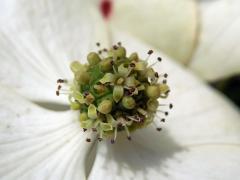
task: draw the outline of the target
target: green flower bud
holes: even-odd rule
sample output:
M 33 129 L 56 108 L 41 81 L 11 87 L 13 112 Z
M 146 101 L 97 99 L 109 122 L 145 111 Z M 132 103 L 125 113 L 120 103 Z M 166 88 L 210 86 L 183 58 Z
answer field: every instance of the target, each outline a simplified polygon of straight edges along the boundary
M 85 102 L 86 104 L 90 104 L 94 102 L 93 101 L 95 100 L 95 98 L 90 92 L 85 98 Z
M 148 100 L 147 105 L 148 110 L 154 112 L 156 111 L 159 105 L 158 101 L 156 100 L 150 100 L 152 99 Z
M 129 60 L 132 61 L 138 61 L 139 60 L 138 55 L 135 51 L 134 53 L 133 53 L 129 56 Z
M 117 81 L 116 84 L 118 85 L 122 85 L 124 82 L 124 78 L 120 77 Z
M 87 121 L 82 121 L 81 123 L 81 127 L 84 128 L 86 128 L 87 129 L 92 127 L 93 123 L 94 122 L 90 119 L 85 120 Z
M 113 127 L 111 123 L 105 123 L 101 122 L 100 125 L 101 129 L 104 131 L 109 131 L 113 130 Z
M 122 105 L 127 109 L 133 109 L 135 107 L 136 103 L 133 97 L 129 96 L 124 96 L 122 100 Z
M 115 81 L 116 77 L 114 74 L 110 73 L 106 73 L 103 78 L 98 81 L 102 83 L 102 84 L 109 83 L 113 83 Z
M 70 66 L 71 69 L 73 73 L 75 73 L 79 71 L 86 71 L 87 70 L 86 67 L 79 62 L 77 61 L 73 61 Z
M 160 97 L 160 92 L 159 87 L 155 85 L 150 85 L 152 86 L 148 86 L 146 90 L 146 93 L 148 97 L 152 99 L 156 99 Z
M 80 84 L 85 84 L 89 83 L 90 78 L 89 73 L 88 73 L 84 71 L 79 71 L 75 73 L 75 78 L 79 83 Z
M 101 60 L 98 54 L 94 52 L 92 52 L 88 54 L 87 59 L 90 65 L 95 65 L 101 61 Z
M 159 84 L 160 95 L 161 94 L 167 94 L 165 93 L 169 92 L 169 86 L 166 84 Z
M 135 87 L 136 85 L 136 80 L 134 76 L 130 76 L 126 78 L 125 86 L 126 85 L 129 87 Z
M 106 87 L 104 85 L 100 84 L 101 85 L 94 85 L 94 89 L 98 92 L 97 93 L 101 94 L 105 92 L 106 91 Z
M 116 51 L 115 49 L 116 56 L 122 58 L 126 57 L 126 49 L 123 47 L 118 47 Z
M 86 121 L 88 118 L 88 116 L 86 112 L 82 112 L 81 114 L 80 112 L 80 121 Z
M 95 106 L 96 105 L 90 104 L 88 107 L 88 117 L 92 119 L 96 119 L 97 117 L 97 110 Z
M 127 68 L 125 64 L 121 64 L 118 68 L 118 72 L 120 76 L 126 77 L 128 75 L 129 71 L 128 66 Z
M 104 100 L 98 105 L 98 109 L 97 110 L 103 114 L 107 114 L 111 112 L 112 108 L 112 101 L 110 100 Z
M 142 71 L 146 70 L 147 65 L 146 62 L 142 61 L 138 61 L 140 62 L 136 62 L 135 65 L 134 70 L 138 71 Z
M 106 72 L 110 71 L 111 69 L 112 71 L 112 66 L 111 61 L 112 63 L 112 58 L 106 58 L 104 59 L 99 63 L 101 71 Z
M 71 102 L 70 104 L 70 108 L 73 110 L 79 110 L 81 106 L 80 105 L 78 102 Z
M 124 91 L 123 87 L 119 85 L 115 85 L 117 86 L 114 86 L 113 93 L 113 98 L 115 102 L 119 102 L 122 97 L 123 97 Z

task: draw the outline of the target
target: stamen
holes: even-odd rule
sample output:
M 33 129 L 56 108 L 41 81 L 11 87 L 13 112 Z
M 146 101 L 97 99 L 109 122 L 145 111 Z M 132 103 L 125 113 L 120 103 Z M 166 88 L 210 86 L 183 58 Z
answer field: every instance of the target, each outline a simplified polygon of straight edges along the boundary
M 130 140 L 131 140 L 130 132 L 129 131 L 127 125 L 125 125 L 124 128 L 126 132 L 127 136 L 127 139 Z
M 167 111 L 158 110 L 156 111 L 162 113 L 166 116 L 168 116 L 169 113 Z
M 163 60 L 161 59 L 163 58 L 159 57 L 156 59 L 160 62 Z
M 155 126 L 157 131 L 161 131 L 162 130 L 161 126 L 160 128 L 154 120 L 153 123 L 154 127 Z
M 96 44 L 97 47 L 100 47 L 100 43 L 98 41 Z
M 91 139 L 89 138 L 86 139 L 87 142 L 91 142 Z
M 114 132 L 114 137 L 115 138 L 111 139 L 111 143 L 114 144 L 116 142 L 117 134 L 117 127 L 115 127 Z
M 148 54 L 148 55 L 145 61 L 148 61 L 150 57 L 153 52 L 153 50 L 149 50 L 147 54 Z
M 119 47 L 120 46 L 123 44 L 120 42 L 117 43 Z

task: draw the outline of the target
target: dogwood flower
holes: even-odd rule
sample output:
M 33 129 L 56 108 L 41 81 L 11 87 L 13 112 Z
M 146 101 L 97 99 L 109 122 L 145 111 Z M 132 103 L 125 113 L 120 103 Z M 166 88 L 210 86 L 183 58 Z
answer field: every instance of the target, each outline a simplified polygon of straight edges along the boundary
M 160 0 L 162 1 L 154 0 L 150 2 L 146 0 L 114 0 L 115 8 L 113 12 L 112 24 L 113 28 L 121 29 L 161 50 L 181 63 L 188 67 L 205 80 L 214 80 L 239 73 L 240 69 L 239 53 L 238 49 L 240 42 L 238 34 L 240 26 L 239 23 L 239 12 L 238 8 L 240 5 L 238 0 L 218 0 L 214 1 L 196 0 L 184 0 L 180 1 L 176 0 Z M 139 22 L 144 22 L 144 26 L 140 26 Z
M 112 42 L 120 40 L 130 52 L 137 51 L 143 57 L 147 49 L 154 49 L 155 55 L 148 61 L 153 62 L 155 58 L 161 56 L 163 60 L 161 64 L 157 63 L 154 67 L 168 73 L 171 92 L 170 97 L 175 106 L 172 115 L 165 124 L 162 132 L 158 133 L 151 126 L 133 133 L 131 143 L 119 134 L 118 141 L 113 145 L 106 141 L 98 143 L 94 141 L 87 143 L 86 138 L 95 139 L 94 135 L 83 132 L 79 122 L 79 114 L 74 111 L 68 110 L 67 98 L 61 95 L 61 99 L 55 95 L 55 83 L 58 78 L 71 78 L 69 65 L 71 60 L 80 59 L 81 62 L 85 60 L 87 52 L 92 49 L 96 41 L 100 41 L 107 46 L 109 40 L 105 25 L 97 11 L 95 4 L 91 1 L 75 0 L 70 2 L 65 0 L 57 1 L 37 1 L 19 0 L 9 5 L 9 1 L 1 7 L 9 9 L 1 16 L 0 39 L 0 100 L 0 179 L 8 180 L 21 179 L 38 180 L 49 179 L 53 180 L 66 179 L 90 179 L 172 179 L 229 179 L 233 177 L 239 177 L 240 147 L 240 114 L 226 99 L 210 88 L 183 67 L 175 63 L 168 57 L 149 46 L 123 33 L 115 31 L 112 35 Z

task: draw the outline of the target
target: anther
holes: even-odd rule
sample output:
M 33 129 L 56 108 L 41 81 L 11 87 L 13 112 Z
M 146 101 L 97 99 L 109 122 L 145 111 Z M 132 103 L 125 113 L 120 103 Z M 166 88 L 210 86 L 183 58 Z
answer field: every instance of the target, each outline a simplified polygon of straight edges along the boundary
M 109 51 L 105 48 L 102 50 L 105 52 Z
M 94 132 L 97 132 L 97 129 L 96 128 L 92 128 L 93 133 Z
M 63 87 L 61 85 L 58 85 L 57 89 L 59 90 Z
M 169 105 L 169 109 L 172 109 L 173 108 L 173 104 L 170 103 Z
M 98 140 L 100 143 L 103 139 L 99 137 Z
M 159 76 L 157 72 L 154 73 L 156 74 L 154 74 L 156 78 L 159 78 Z
M 127 138 L 130 142 L 132 140 L 131 136 L 127 136 Z
M 113 45 L 113 49 L 116 50 L 118 49 L 118 46 L 117 45 Z
M 163 58 L 159 57 L 156 59 L 160 62 L 163 60 L 161 59 Z
M 162 83 L 165 84 L 167 84 L 167 80 L 164 79 Z
M 157 131 L 161 131 L 163 129 L 159 127 L 156 128 Z
M 96 46 L 100 47 L 100 43 L 98 42 L 97 41 Z
M 120 42 L 117 43 L 119 47 L 120 46 L 123 44 Z
M 59 91 L 56 91 L 56 95 L 59 96 L 60 95 Z
M 115 142 L 115 140 L 113 139 L 111 139 L 111 144 L 114 144 Z
M 102 51 L 100 50 L 99 49 L 98 54 L 102 54 Z
M 162 117 L 161 122 L 165 122 L 165 118 L 163 118 Z
M 135 66 L 135 64 L 134 63 L 130 63 L 130 67 L 134 68 Z
M 83 131 L 86 132 L 88 130 L 85 128 L 83 128 Z
M 58 79 L 57 82 L 58 83 L 64 83 L 66 81 L 62 79 Z
M 91 139 L 89 138 L 86 139 L 87 142 L 91 142 Z
M 163 76 L 165 77 L 163 78 L 167 78 L 168 76 L 168 74 L 166 72 Z
M 151 55 L 153 52 L 153 50 L 149 50 L 148 53 L 148 55 Z

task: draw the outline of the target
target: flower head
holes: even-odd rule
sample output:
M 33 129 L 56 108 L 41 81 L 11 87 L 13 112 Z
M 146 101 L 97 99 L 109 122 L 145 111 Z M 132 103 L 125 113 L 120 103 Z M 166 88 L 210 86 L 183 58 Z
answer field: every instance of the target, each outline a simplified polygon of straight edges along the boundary
M 153 51 L 149 49 L 147 58 L 144 60 L 140 59 L 137 53 L 133 53 L 128 57 L 125 49 L 120 42 L 109 50 L 105 49 L 101 50 L 98 53 L 94 52 L 90 52 L 87 57 L 88 62 L 85 64 L 75 61 L 71 63 L 71 69 L 74 75 L 73 83 L 70 86 L 69 97 L 71 109 L 80 111 L 80 123 L 84 131 L 92 131 L 97 134 L 100 142 L 103 138 L 112 137 L 111 141 L 113 144 L 116 140 L 118 132 L 125 131 L 128 139 L 131 140 L 130 132 L 140 128 L 142 128 L 154 122 L 154 118 L 157 111 L 162 112 L 165 116 L 169 113 L 158 109 L 159 105 L 165 105 L 163 104 L 159 104 L 158 99 L 167 97 L 170 91 L 166 79 L 168 74 L 160 74 L 151 67 L 155 64 L 148 65 L 148 60 Z M 57 95 L 59 95 L 61 90 L 61 85 L 58 85 Z M 156 128 L 159 132 L 162 129 L 156 124 Z M 64 83 L 64 80 L 58 80 L 59 83 Z M 172 104 L 170 104 L 168 108 L 172 109 Z M 160 56 L 156 62 L 161 61 Z M 161 122 L 166 121 L 163 118 Z M 98 42 L 97 46 L 101 46 Z

